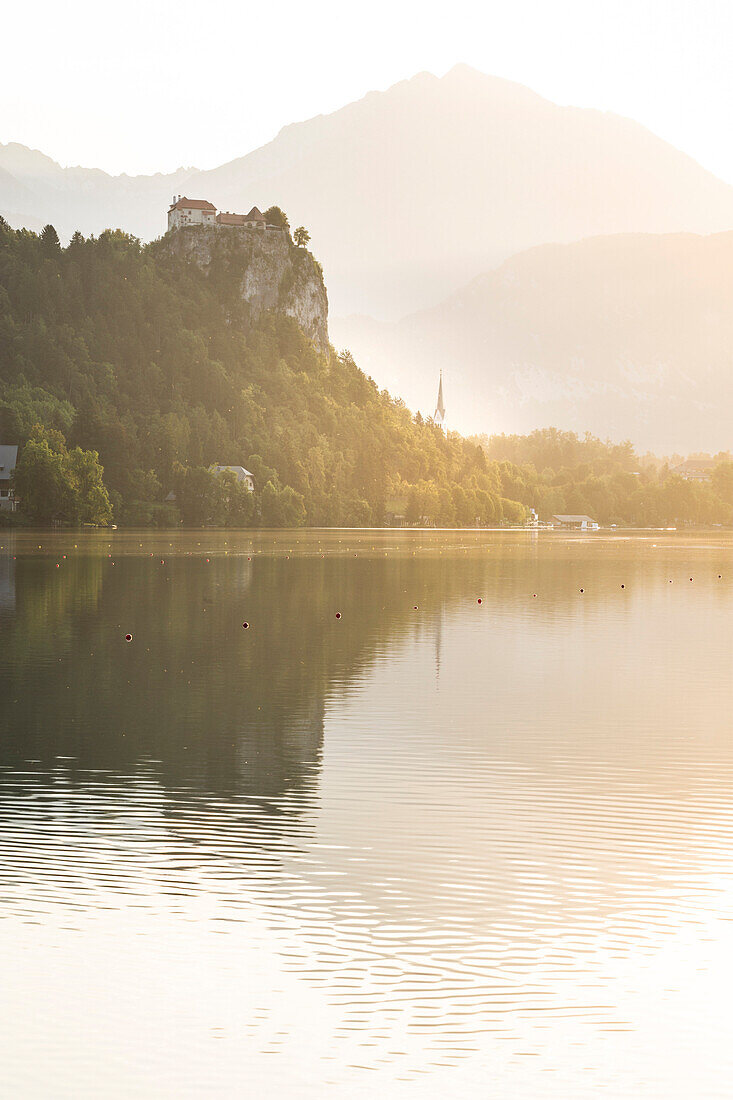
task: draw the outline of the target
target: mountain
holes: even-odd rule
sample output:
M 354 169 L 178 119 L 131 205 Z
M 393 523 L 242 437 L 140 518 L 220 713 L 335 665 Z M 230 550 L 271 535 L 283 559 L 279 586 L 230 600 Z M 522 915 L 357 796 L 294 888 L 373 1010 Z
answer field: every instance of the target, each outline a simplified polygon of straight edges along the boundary
M 174 192 L 207 198 L 223 209 L 246 210 L 255 202 L 262 210 L 275 202 L 288 212 L 292 224 L 306 224 L 323 262 L 334 314 L 357 312 L 392 318 L 435 304 L 470 279 L 529 246 L 625 232 L 716 232 L 733 228 L 733 189 L 637 123 L 606 112 L 555 105 L 523 86 L 458 65 L 441 79 L 424 72 L 383 92 L 373 92 L 335 112 L 285 127 L 271 143 L 212 171 L 181 169 L 174 174 L 143 177 L 112 177 L 96 170 L 62 169 L 43 155 L 14 145 L 0 147 L 0 209 L 13 224 L 53 222 L 65 239 L 77 228 L 88 234 L 118 226 L 147 240 L 165 231 L 165 208 Z
M 443 368 L 447 426 L 474 432 L 525 432 L 545 423 L 620 440 L 629 437 L 636 446 L 664 453 L 724 450 L 733 443 L 733 232 L 704 236 L 689 234 L 607 236 L 563 245 L 540 246 L 513 257 L 434 308 L 390 324 L 357 317 L 331 323 L 332 338 L 339 347 L 348 346 L 362 366 L 411 405 L 432 414 L 439 372 Z
M 126 175 L 112 176 L 100 170 L 77 167 L 64 168 L 45 154 L 17 143 L 0 144 L 0 213 L 11 225 L 36 230 L 49 222 L 54 225 L 62 238 L 68 240 L 75 230 L 97 235 L 108 228 L 122 228 L 146 240 L 158 237 L 165 228 L 165 214 L 172 190 L 182 189 L 195 170 L 183 168 L 174 173 L 132 177 Z

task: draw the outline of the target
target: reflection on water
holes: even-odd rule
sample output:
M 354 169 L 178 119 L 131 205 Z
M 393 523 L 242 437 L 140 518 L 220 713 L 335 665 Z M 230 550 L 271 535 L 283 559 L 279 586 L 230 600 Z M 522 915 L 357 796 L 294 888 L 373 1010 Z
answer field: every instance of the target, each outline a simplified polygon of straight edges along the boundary
M 0 962 L 4 973 L 0 1048 L 11 1096 L 118 1096 L 436 1096 L 727 1096 L 732 1068 L 726 1042 L 728 989 L 733 975 L 733 786 L 730 539 L 659 535 L 630 538 L 348 532 L 233 534 L 0 537 Z

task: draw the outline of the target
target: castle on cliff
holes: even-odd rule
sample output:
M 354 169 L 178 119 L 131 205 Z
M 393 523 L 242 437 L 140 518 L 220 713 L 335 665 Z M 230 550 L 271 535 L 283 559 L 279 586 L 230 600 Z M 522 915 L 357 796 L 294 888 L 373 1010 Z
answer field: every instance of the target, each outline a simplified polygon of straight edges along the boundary
M 261 231 L 272 230 L 280 231 L 280 227 L 267 224 L 263 213 L 254 205 L 247 215 L 224 212 L 217 213 L 216 207 L 208 200 L 190 199 L 184 196 L 174 196 L 172 205 L 168 208 L 168 229 L 194 226 L 239 227 Z

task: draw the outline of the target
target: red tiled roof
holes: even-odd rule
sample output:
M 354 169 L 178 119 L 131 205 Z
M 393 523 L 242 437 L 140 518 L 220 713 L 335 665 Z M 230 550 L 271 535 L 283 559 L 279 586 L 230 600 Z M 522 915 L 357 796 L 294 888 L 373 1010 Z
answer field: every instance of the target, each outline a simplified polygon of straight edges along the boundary
M 264 215 L 255 207 L 247 214 L 234 214 L 227 212 L 222 212 L 217 215 L 217 222 L 222 225 L 236 226 L 237 225 L 245 225 L 254 221 L 261 222 L 265 222 Z
M 182 197 L 168 209 L 172 210 L 191 209 L 215 212 L 216 208 L 212 203 L 206 200 L 196 199 L 190 199 Z
M 239 214 L 234 214 L 227 212 L 222 212 L 217 215 L 217 222 L 222 225 L 236 226 L 245 224 L 246 220 L 245 215 Z

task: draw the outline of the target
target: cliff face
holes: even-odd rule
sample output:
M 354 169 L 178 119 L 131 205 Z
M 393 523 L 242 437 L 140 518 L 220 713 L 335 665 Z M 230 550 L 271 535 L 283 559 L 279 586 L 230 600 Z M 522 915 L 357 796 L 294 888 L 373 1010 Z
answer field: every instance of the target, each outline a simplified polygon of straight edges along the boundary
M 236 282 L 241 297 L 248 307 L 249 320 L 255 322 L 264 311 L 273 310 L 294 318 L 302 330 L 320 350 L 326 350 L 328 343 L 328 301 L 321 268 L 309 252 L 292 244 L 284 232 L 271 230 L 263 232 L 236 227 L 214 227 L 192 226 L 170 231 L 163 240 L 172 254 L 196 263 L 212 277 L 225 277 Z

